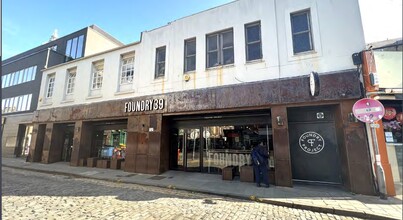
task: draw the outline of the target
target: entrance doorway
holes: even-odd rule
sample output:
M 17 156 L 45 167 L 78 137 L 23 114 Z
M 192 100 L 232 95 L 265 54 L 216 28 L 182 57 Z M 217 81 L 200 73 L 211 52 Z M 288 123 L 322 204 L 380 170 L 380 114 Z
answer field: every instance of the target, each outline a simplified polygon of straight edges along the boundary
M 74 124 L 68 124 L 65 129 L 64 132 L 63 146 L 61 158 L 61 161 L 68 162 L 70 162 L 71 158 L 71 155 L 73 147 L 74 129 Z
M 17 142 L 16 146 L 15 153 L 14 153 L 16 157 L 25 157 L 27 156 L 29 152 L 29 148 L 31 144 L 31 142 L 33 127 L 32 125 L 28 125 L 20 124 L 18 128 L 17 138 Z
M 288 110 L 289 128 L 290 149 L 293 181 L 297 181 L 338 184 L 342 184 L 339 150 L 337 139 L 334 116 L 334 110 L 330 107 L 316 107 L 312 108 L 292 108 Z
M 187 128 L 183 129 L 179 129 L 178 138 L 178 160 L 177 166 L 186 171 L 200 171 L 201 164 L 201 160 L 200 156 L 201 148 L 200 128 Z
M 192 172 L 200 172 L 216 174 L 221 174 L 224 167 L 231 166 L 236 167 L 236 173 L 239 173 L 239 168 L 244 165 L 251 165 L 251 160 L 250 153 L 253 145 L 256 145 L 261 142 L 271 151 L 273 150 L 271 132 L 271 122 L 269 113 L 265 112 L 264 114 L 229 114 L 217 116 L 194 116 L 190 118 L 184 117 L 177 117 L 172 119 L 174 127 L 171 131 L 170 140 L 170 169 Z

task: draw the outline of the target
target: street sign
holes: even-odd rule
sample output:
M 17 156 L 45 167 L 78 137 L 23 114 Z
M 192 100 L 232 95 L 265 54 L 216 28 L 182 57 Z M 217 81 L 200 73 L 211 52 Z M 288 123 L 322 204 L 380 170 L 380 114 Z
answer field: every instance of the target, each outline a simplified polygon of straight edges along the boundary
M 367 98 L 365 98 L 357 101 L 353 106 L 353 113 L 356 118 L 361 121 L 365 123 L 372 123 L 382 119 L 385 113 L 385 109 L 382 103 L 376 100 Z

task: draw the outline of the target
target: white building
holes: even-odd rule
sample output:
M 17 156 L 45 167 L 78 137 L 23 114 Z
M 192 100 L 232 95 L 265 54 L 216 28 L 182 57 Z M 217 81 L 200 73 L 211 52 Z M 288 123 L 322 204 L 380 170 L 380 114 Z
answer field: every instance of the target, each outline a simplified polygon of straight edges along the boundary
M 102 146 L 108 143 L 115 145 L 110 136 L 117 130 L 121 138 L 118 143 L 126 149 L 125 170 L 134 172 L 159 173 L 169 169 L 215 173 L 220 173 L 228 165 L 240 166 L 250 163 L 249 155 L 252 143 L 261 142 L 268 146 L 270 153 L 271 178 L 278 185 L 291 186 L 293 181 L 311 181 L 341 184 L 351 191 L 368 194 L 373 193 L 369 158 L 361 157 L 369 152 L 364 135 L 364 126 L 348 120 L 352 105 L 361 96 L 359 75 L 352 59 L 352 53 L 366 49 L 359 10 L 358 1 L 303 0 L 299 1 L 283 0 L 239 0 L 173 21 L 162 27 L 141 33 L 141 41 L 43 70 L 38 110 L 35 117 L 39 134 L 31 151 L 34 161 L 52 162 L 57 161 L 61 145 L 55 133 L 62 133 L 66 126 L 76 127 L 71 165 L 83 165 L 88 158 L 98 156 Z M 308 76 L 312 71 L 318 73 L 318 77 L 313 76 L 310 88 Z M 41 135 L 51 138 L 50 144 L 39 140 Z M 106 137 L 84 140 L 89 135 Z M 50 126 L 54 131 L 46 130 Z

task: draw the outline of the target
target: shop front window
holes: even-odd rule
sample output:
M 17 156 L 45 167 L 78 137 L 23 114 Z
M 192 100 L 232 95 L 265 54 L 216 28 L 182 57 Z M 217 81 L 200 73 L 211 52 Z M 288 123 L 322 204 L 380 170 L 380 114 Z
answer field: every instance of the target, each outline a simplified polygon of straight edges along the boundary
M 260 143 L 262 143 L 269 148 L 270 142 L 269 129 L 268 125 L 245 125 L 241 126 L 219 126 L 203 127 L 203 136 L 205 140 L 205 146 L 203 152 L 203 171 L 209 173 L 219 173 L 224 167 L 231 166 L 240 167 L 244 165 L 251 165 L 251 158 L 250 154 L 252 147 Z
M 250 153 L 253 147 L 261 143 L 269 149 L 269 167 L 274 168 L 273 148 L 271 130 L 268 124 L 251 124 L 249 125 L 208 126 L 204 127 L 182 128 L 178 129 L 178 135 L 177 148 L 175 151 L 175 157 L 177 162 L 175 162 L 175 169 L 190 171 L 221 174 L 223 168 L 230 166 L 237 167 L 238 172 L 241 166 L 252 164 Z
M 385 107 L 385 115 L 382 120 L 384 131 L 388 157 L 391 166 L 393 179 L 396 185 L 395 189 L 401 189 L 403 177 L 403 141 L 402 137 L 403 113 L 402 109 L 401 102 L 397 101 L 386 100 L 382 101 Z
M 127 138 L 127 133 L 126 129 L 123 129 L 119 130 L 104 130 L 103 133 L 103 144 L 101 148 L 99 150 L 99 156 L 100 158 L 113 159 L 125 159 L 126 142 Z

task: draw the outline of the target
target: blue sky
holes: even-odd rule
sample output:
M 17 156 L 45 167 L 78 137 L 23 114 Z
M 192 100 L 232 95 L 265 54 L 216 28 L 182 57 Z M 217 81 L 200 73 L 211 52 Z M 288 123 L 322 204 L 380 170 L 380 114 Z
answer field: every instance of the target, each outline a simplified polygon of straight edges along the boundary
M 173 20 L 233 1 L 231 0 L 113 0 L 69 0 L 65 1 L 61 0 L 2 0 L 2 58 L 5 59 L 17 54 L 33 48 L 43 43 L 48 41 L 54 30 L 58 28 L 58 33 L 59 37 L 63 36 L 93 24 L 95 24 L 125 44 L 138 41 L 142 31 L 149 30 L 162 26 Z
M 227 3 L 233 0 L 66 0 L 2 0 L 2 58 L 4 59 L 33 48 L 48 41 L 54 29 L 58 29 L 59 36 L 63 36 L 93 24 L 95 24 L 125 44 L 138 41 L 143 30 L 150 30 L 162 26 L 173 20 L 217 6 Z M 402 36 L 402 0 L 359 0 L 360 4 L 366 42 L 371 42 L 400 37 Z

